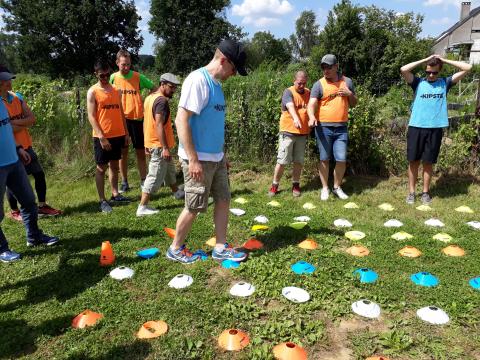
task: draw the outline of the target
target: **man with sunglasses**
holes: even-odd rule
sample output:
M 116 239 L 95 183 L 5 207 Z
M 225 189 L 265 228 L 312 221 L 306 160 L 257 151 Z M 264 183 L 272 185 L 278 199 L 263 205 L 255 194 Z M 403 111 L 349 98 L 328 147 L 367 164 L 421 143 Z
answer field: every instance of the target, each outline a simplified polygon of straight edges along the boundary
M 171 187 L 174 197 L 178 200 L 183 199 L 185 194 L 182 190 L 178 188 L 176 181 L 176 170 L 171 152 L 175 144 L 170 112 L 169 101 L 173 96 L 180 82 L 174 74 L 166 73 L 160 76 L 160 87 L 154 92 L 146 97 L 144 105 L 144 145 L 150 155 L 149 170 L 142 188 L 141 200 L 136 212 L 136 216 L 143 216 L 156 214 L 160 211 L 148 206 L 150 195 L 156 191 L 164 182 Z
M 106 168 L 109 167 L 109 178 L 112 194 L 110 201 L 113 203 L 125 203 L 130 201 L 118 192 L 118 183 L 119 161 L 123 147 L 129 145 L 129 138 L 121 101 L 122 93 L 109 83 L 109 79 L 111 72 L 111 67 L 106 61 L 100 60 L 95 63 L 94 68 L 98 82 L 89 89 L 87 93 L 87 106 L 88 118 L 93 130 L 94 147 L 96 166 L 96 171 L 95 180 L 100 202 L 100 211 L 104 213 L 110 213 L 112 209 L 109 202 L 106 200 L 104 188 Z
M 222 41 L 218 46 L 212 59 L 206 66 L 194 71 L 188 75 L 183 84 L 175 122 L 180 143 L 178 153 L 182 161 L 182 168 L 184 176 L 185 206 L 177 220 L 175 237 L 166 254 L 168 259 L 187 264 L 191 264 L 199 259 L 199 255 L 191 253 L 185 246 L 185 240 L 199 212 L 206 212 L 208 205 L 208 200 L 211 192 L 215 203 L 214 217 L 216 244 L 211 256 L 217 260 L 226 260 L 241 261 L 246 258 L 246 254 L 238 251 L 229 246 L 226 242 L 229 208 L 231 198 L 227 168 L 227 162 L 224 152 L 225 114 L 226 106 L 221 82 L 238 73 L 243 76 L 247 75 L 245 68 L 246 54 L 241 43 L 228 39 Z
M 444 128 L 448 127 L 447 94 L 450 88 L 467 75 L 473 65 L 467 63 L 445 59 L 437 55 L 432 55 L 426 58 L 404 65 L 401 69 L 401 73 L 406 82 L 411 86 L 414 92 L 414 97 L 407 134 L 407 158 L 409 162 L 408 173 L 408 179 L 409 193 L 406 198 L 407 204 L 414 204 L 416 196 L 416 184 L 421 160 L 423 167 L 423 191 L 420 195 L 421 202 L 429 205 L 432 201 L 429 191 L 433 170 L 433 166 L 436 162 L 439 154 Z M 453 66 L 460 70 L 450 77 L 438 77 L 444 63 Z M 412 72 L 416 67 L 426 63 L 425 78 L 416 77 Z
M 324 76 L 313 85 L 310 99 L 308 104 L 309 126 L 315 127 L 316 140 L 320 155 L 319 175 L 322 185 L 320 199 L 326 201 L 329 197 L 328 179 L 329 175 L 329 164 L 332 156 L 335 160 L 334 181 L 332 192 L 341 199 L 347 199 L 348 197 L 341 187 L 346 167 L 348 136 L 348 109 L 358 104 L 352 80 L 339 72 L 336 55 L 328 54 L 321 59 L 321 66 Z

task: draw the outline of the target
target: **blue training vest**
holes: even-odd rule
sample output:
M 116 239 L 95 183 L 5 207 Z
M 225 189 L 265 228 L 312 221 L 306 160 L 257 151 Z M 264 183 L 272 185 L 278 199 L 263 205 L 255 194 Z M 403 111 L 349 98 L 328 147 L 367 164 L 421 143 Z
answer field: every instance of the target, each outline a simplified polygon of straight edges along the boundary
M 16 149 L 16 145 L 10 120 L 8 112 L 2 100 L 0 98 L 0 168 L 17 162 L 18 158 Z
M 225 124 L 225 114 L 226 106 L 223 92 L 220 84 L 215 83 L 204 67 L 200 69 L 206 80 L 209 88 L 209 98 L 206 107 L 198 114 L 193 114 L 188 121 L 191 128 L 193 143 L 197 152 L 215 154 L 223 152 L 224 148 Z
M 445 78 L 438 78 L 435 82 L 431 83 L 425 79 L 421 79 L 416 90 L 414 101 L 412 105 L 409 126 L 424 128 L 441 128 L 448 127 L 447 96 L 447 83 Z

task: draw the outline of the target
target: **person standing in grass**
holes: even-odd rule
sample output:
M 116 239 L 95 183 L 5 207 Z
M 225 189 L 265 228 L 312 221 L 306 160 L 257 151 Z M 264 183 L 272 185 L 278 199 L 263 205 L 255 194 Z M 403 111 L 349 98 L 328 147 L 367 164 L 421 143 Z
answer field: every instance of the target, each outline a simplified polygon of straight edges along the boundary
M 11 126 L 12 126 L 16 143 L 22 146 L 25 151 L 30 155 L 31 160 L 28 165 L 25 165 L 25 169 L 28 175 L 32 175 L 35 181 L 35 188 L 38 200 L 38 216 L 56 216 L 61 214 L 61 211 L 53 208 L 46 203 L 46 198 L 47 188 L 45 174 L 36 154 L 32 147 L 32 140 L 28 128 L 32 126 L 35 122 L 35 116 L 20 93 L 16 93 L 12 92 L 12 80 L 16 77 L 5 67 L 0 65 L 0 73 L 3 73 L 2 78 L 7 80 L 0 80 L 0 97 L 9 114 Z M 19 209 L 17 200 L 11 190 L 7 189 L 7 199 L 11 209 L 10 216 L 15 220 L 22 221 L 22 217 Z
M 112 194 L 110 200 L 114 203 L 124 203 L 129 202 L 129 199 L 121 195 L 118 190 L 118 182 L 119 160 L 121 156 L 122 147 L 129 145 L 129 138 L 121 101 L 122 92 L 111 85 L 108 80 L 111 73 L 111 67 L 107 62 L 100 60 L 95 63 L 94 69 L 98 82 L 90 88 L 87 93 L 87 106 L 88 118 L 93 130 L 94 149 L 96 165 L 96 173 L 95 178 L 97 190 L 100 201 L 100 212 L 109 213 L 113 210 L 105 197 L 104 187 L 105 179 L 105 171 L 109 166 L 109 178 Z
M 226 242 L 229 208 L 231 198 L 227 168 L 227 162 L 224 152 L 225 113 L 226 105 L 220 81 L 224 81 L 238 72 L 242 76 L 248 75 L 245 69 L 246 54 L 241 43 L 231 40 L 223 40 L 218 46 L 212 59 L 208 65 L 190 73 L 183 83 L 175 122 L 180 143 L 178 153 L 182 163 L 182 168 L 184 176 L 185 206 L 178 218 L 176 224 L 176 235 L 166 253 L 167 258 L 187 264 L 197 261 L 199 256 L 191 253 L 185 246 L 185 240 L 198 213 L 207 211 L 209 195 L 212 194 L 215 203 L 214 217 L 216 244 L 212 254 L 213 258 L 219 260 L 229 259 L 235 261 L 243 261 L 247 255 L 230 247 Z
M 339 72 L 336 55 L 328 54 L 321 59 L 321 66 L 324 76 L 313 85 L 308 106 L 309 123 L 311 127 L 315 126 L 316 141 L 320 154 L 319 175 L 322 185 L 320 199 L 326 201 L 329 197 L 328 179 L 329 175 L 329 165 L 332 155 L 335 160 L 334 181 L 332 192 L 341 199 L 347 199 L 348 195 L 342 190 L 341 186 L 346 168 L 348 137 L 348 110 L 358 104 L 352 80 Z
M 147 89 L 151 90 L 155 87 L 152 81 L 142 74 L 131 70 L 131 56 L 129 52 L 125 50 L 121 50 L 117 53 L 116 60 L 119 71 L 110 75 L 110 83 L 122 92 L 122 104 L 127 125 L 127 130 L 136 153 L 137 165 L 142 186 L 147 174 L 146 163 L 146 157 L 144 145 L 143 112 L 143 104 L 141 96 L 141 89 Z M 120 192 L 128 191 L 130 188 L 128 182 L 128 145 L 122 149 L 122 157 L 120 161 L 120 170 L 122 181 L 120 188 Z
M 277 163 L 274 172 L 273 181 L 268 194 L 271 196 L 277 195 L 279 183 L 284 171 L 285 165 L 289 164 L 293 162 L 292 179 L 292 195 L 296 197 L 301 196 L 300 183 L 300 178 L 304 159 L 305 147 L 310 129 L 308 123 L 307 107 L 310 96 L 310 90 L 305 87 L 307 82 L 307 75 L 305 71 L 301 70 L 296 72 L 293 86 L 285 89 L 282 98 L 282 113 L 280 119 L 280 123 L 279 146 L 277 158 Z
M 175 145 L 175 142 L 170 113 L 169 101 L 173 96 L 180 82 L 176 76 L 170 73 L 166 73 L 160 76 L 160 87 L 154 92 L 146 97 L 144 107 L 145 111 L 144 118 L 144 130 L 145 148 L 150 154 L 149 170 L 142 188 L 142 196 L 136 214 L 138 216 L 142 216 L 156 214 L 159 210 L 149 207 L 150 194 L 154 193 L 159 188 L 163 182 L 170 186 L 175 198 L 179 200 L 184 198 L 184 194 L 183 190 L 179 189 L 176 183 L 176 169 L 172 158 L 171 151 Z
M 35 197 L 26 172 L 24 164 L 28 165 L 31 160 L 29 153 L 20 145 L 16 146 L 14 135 L 8 112 L 2 100 L 0 103 L 0 223 L 4 217 L 4 195 L 7 187 L 18 200 L 20 204 L 20 211 L 27 236 L 27 246 L 34 246 L 43 245 L 50 246 L 59 242 L 58 238 L 46 235 L 38 228 L 38 208 L 35 202 Z M 8 263 L 21 259 L 21 255 L 11 250 L 4 234 L 0 226 L 0 261 Z M 12 75 L 10 72 L 0 71 L 0 83 L 12 80 Z
M 464 62 L 445 59 L 437 55 L 432 55 L 426 58 L 401 66 L 401 73 L 406 82 L 412 87 L 414 94 L 407 134 L 407 158 L 409 162 L 408 171 L 408 179 L 409 193 L 406 198 L 407 204 L 414 204 L 416 196 L 416 185 L 420 163 L 421 161 L 423 166 L 423 191 L 420 195 L 421 203 L 430 204 L 432 200 L 429 190 L 433 171 L 433 166 L 436 162 L 439 154 L 444 128 L 448 127 L 447 94 L 450 88 L 467 75 L 473 65 Z M 460 71 L 448 77 L 438 77 L 444 63 L 454 66 Z M 417 67 L 426 64 L 426 78 L 415 77 L 412 71 Z

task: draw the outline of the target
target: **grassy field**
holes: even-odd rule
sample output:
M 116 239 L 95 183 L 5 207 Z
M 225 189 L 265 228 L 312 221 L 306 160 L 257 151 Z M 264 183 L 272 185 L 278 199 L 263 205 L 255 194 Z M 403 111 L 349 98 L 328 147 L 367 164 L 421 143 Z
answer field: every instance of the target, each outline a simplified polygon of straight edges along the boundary
M 397 359 L 480 359 L 480 293 L 468 285 L 469 279 L 480 275 L 478 232 L 464 224 L 469 220 L 480 220 L 480 185 L 470 178 L 437 178 L 433 191 L 434 198 L 433 211 L 425 213 L 405 204 L 406 178 L 382 178 L 348 177 L 344 189 L 361 209 L 343 209 L 345 202 L 337 199 L 319 202 L 318 183 L 309 177 L 304 178 L 305 191 L 299 199 L 293 199 L 289 190 L 275 198 L 283 205 L 277 209 L 266 205 L 270 200 L 266 195 L 271 173 L 249 169 L 238 169 L 231 174 L 233 199 L 241 196 L 250 201 L 244 205 L 232 203 L 232 207 L 244 208 L 246 214 L 240 217 L 230 216 L 229 241 L 238 246 L 254 235 L 265 243 L 265 248 L 255 252 L 238 269 L 227 270 L 211 259 L 187 266 L 169 261 L 163 255 L 171 241 L 162 230 L 163 226 L 173 227 L 183 204 L 175 200 L 164 187 L 151 203 L 161 210 L 159 215 L 142 218 L 135 217 L 140 189 L 129 194 L 136 199 L 129 206 L 116 207 L 111 215 L 99 214 L 93 178 L 70 182 L 48 178 L 50 203 L 66 211 L 59 219 L 40 219 L 42 229 L 61 238 L 62 244 L 53 248 L 26 248 L 22 225 L 5 218 L 2 225 L 13 249 L 25 255 L 21 262 L 1 265 L 0 290 L 0 358 L 65 359 L 271 359 L 273 345 L 285 341 L 293 341 L 305 347 L 311 359 L 362 359 L 375 354 Z M 136 270 L 133 278 L 119 282 L 107 276 L 111 268 L 99 267 L 100 245 L 110 239 L 117 257 L 116 265 L 126 265 Z M 344 237 L 344 230 L 335 228 L 332 221 L 342 217 L 353 223 L 353 229 L 365 232 L 367 236 L 359 242 L 370 248 L 371 255 L 357 259 L 344 251 L 353 243 Z M 217 348 L 217 336 L 229 327 L 242 329 L 250 334 L 250 345 L 238 353 L 226 353 Z M 204 242 L 213 235 L 212 208 L 206 213 L 199 216 L 188 239 L 190 248 L 210 250 Z M 427 325 L 416 316 L 416 309 L 434 304 L 446 311 L 452 319 L 446 326 Z M 148 320 L 165 320 L 170 330 L 165 336 L 148 341 L 136 340 L 135 335 L 141 325 Z M 383 309 L 378 320 L 368 320 L 352 313 L 351 303 L 364 298 L 377 302 Z M 73 317 L 87 308 L 104 314 L 104 319 L 94 327 L 78 330 L 71 327 Z M 439 231 L 448 233 L 467 253 L 466 257 L 452 258 L 441 254 L 444 243 L 431 238 Z M 311 300 L 302 304 L 291 303 L 280 294 L 284 286 L 300 286 L 310 292 Z M 410 274 L 427 270 L 440 278 L 440 285 L 434 288 L 416 286 L 409 280 Z M 227 290 L 240 279 L 256 285 L 256 292 L 250 298 L 233 298 Z M 398 230 L 382 227 L 385 221 L 393 218 L 403 221 L 403 230 L 415 235 L 412 240 L 396 241 L 389 237 Z M 380 275 L 379 281 L 373 284 L 360 284 L 351 273 L 359 267 L 370 267 Z M 168 281 L 179 273 L 190 274 L 194 280 L 193 285 L 183 290 L 168 288 Z M 308 261 L 318 267 L 312 275 L 295 275 L 289 267 L 298 260 Z M 268 216 L 270 229 L 263 233 L 252 234 L 253 217 L 261 214 Z M 424 254 L 415 260 L 398 256 L 398 250 L 408 244 L 418 247 Z M 135 255 L 137 250 L 154 246 L 161 249 L 160 255 L 150 260 L 142 260 Z M 287 226 L 298 215 L 308 215 L 312 219 L 306 228 L 297 231 Z M 308 237 L 314 239 L 321 245 L 314 252 L 301 249 L 295 245 Z M 427 227 L 423 222 L 433 216 L 447 224 L 443 230 Z M 475 210 L 474 214 L 457 213 L 454 208 L 465 204 Z M 383 202 L 391 203 L 396 209 L 389 213 L 376 207 Z M 315 210 L 303 210 L 302 205 L 308 201 L 318 206 Z M 284 179 L 281 188 L 286 189 L 289 183 Z

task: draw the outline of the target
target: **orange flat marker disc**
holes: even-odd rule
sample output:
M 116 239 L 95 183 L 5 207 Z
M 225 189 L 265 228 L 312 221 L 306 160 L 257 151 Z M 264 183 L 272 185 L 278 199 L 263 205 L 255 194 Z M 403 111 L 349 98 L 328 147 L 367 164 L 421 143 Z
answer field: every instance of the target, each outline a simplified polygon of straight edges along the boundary
M 298 244 L 299 247 L 305 249 L 309 250 L 313 250 L 318 248 L 318 244 L 312 239 L 306 239 Z
M 176 231 L 176 230 L 171 228 L 165 227 L 164 230 L 167 234 L 169 237 L 173 239 L 175 237 Z
M 240 330 L 234 329 L 227 329 L 221 333 L 218 339 L 218 345 L 223 349 L 229 351 L 238 351 L 242 349 L 248 345 L 250 341 L 248 334 Z
M 353 245 L 353 246 L 347 249 L 346 252 L 354 256 L 361 257 L 363 257 L 369 255 L 369 251 L 368 248 L 365 247 L 360 245 Z
M 164 334 L 168 331 L 168 325 L 163 321 L 148 321 L 143 324 L 136 335 L 138 339 L 149 339 L 158 337 Z
M 261 241 L 254 238 L 252 238 L 248 240 L 241 246 L 244 248 L 248 250 L 255 250 L 263 248 L 264 244 Z
M 407 257 L 414 258 L 418 257 L 422 255 L 422 252 L 418 249 L 412 246 L 408 246 L 410 245 L 406 246 L 400 250 L 399 249 L 399 254 L 402 256 Z
M 291 342 L 286 342 L 276 345 L 273 349 L 273 353 L 275 358 L 281 360 L 307 360 L 307 352 L 301 347 Z
M 460 247 L 457 245 L 452 245 L 448 246 L 443 249 L 442 250 L 443 253 L 449 256 L 458 257 L 464 256 L 465 255 L 465 251 Z
M 94 312 L 88 309 L 87 309 L 75 317 L 72 321 L 72 327 L 75 328 L 84 328 L 88 326 L 92 326 L 96 324 L 103 316 L 102 314 Z

